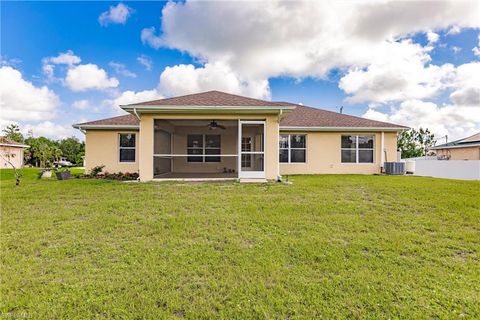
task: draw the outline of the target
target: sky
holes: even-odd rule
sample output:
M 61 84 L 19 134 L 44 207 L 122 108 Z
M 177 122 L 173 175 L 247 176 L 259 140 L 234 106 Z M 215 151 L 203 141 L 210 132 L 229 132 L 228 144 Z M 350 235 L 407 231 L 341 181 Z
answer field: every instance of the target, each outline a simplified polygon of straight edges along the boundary
M 187 1 L 177 2 L 21 2 L 1 1 L 0 78 L 0 128 L 15 122 L 26 133 L 58 139 L 74 135 L 83 140 L 83 134 L 70 127 L 76 123 L 124 114 L 119 105 L 211 90 L 218 90 L 273 101 L 286 101 L 336 111 L 342 106 L 344 113 L 416 128 L 429 128 L 439 140 L 447 134 L 450 141 L 470 135 L 480 130 L 480 1 L 396 1 L 279 2 Z

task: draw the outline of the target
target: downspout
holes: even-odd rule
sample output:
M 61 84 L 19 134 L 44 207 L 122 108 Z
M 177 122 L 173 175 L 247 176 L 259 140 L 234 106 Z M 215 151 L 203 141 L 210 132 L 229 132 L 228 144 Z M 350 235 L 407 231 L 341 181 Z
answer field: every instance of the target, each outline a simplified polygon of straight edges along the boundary
M 382 131 L 381 134 L 381 173 L 385 172 L 384 171 L 385 154 L 386 152 L 384 145 L 384 131 Z
M 136 108 L 133 108 L 133 112 L 135 116 L 136 116 L 139 121 L 140 121 L 140 118 L 138 113 L 137 112 Z
M 280 109 L 278 117 L 278 123 L 277 142 L 277 148 L 279 148 L 280 136 L 280 124 L 281 118 L 283 114 L 283 109 Z M 277 152 L 277 182 L 282 182 L 282 176 L 280 175 L 280 171 L 279 152 Z
M 80 127 L 78 127 L 79 131 L 86 135 L 86 131 Z
M 140 118 L 137 112 L 136 108 L 133 108 L 133 112 L 137 119 L 140 121 Z M 140 168 L 139 168 L 138 172 L 139 176 L 138 175 L 137 181 L 141 181 L 140 178 Z M 141 131 L 138 132 L 141 133 Z M 140 164 L 138 165 L 140 166 Z M 140 140 L 140 137 L 139 138 Z

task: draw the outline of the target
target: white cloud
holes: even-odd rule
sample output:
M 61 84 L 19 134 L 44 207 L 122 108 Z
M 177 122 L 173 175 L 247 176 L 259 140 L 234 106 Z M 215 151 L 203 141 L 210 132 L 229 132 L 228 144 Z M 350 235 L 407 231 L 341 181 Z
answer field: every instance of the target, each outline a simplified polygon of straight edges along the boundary
M 427 35 L 428 42 L 431 44 L 432 44 L 436 43 L 439 39 L 439 34 L 436 33 L 431 31 L 428 31 L 426 35 Z
M 0 55 L 0 67 L 3 66 L 10 66 L 15 68 L 16 67 L 23 62 L 21 61 L 23 60 L 16 58 L 8 58 L 8 57 L 4 55 Z
M 120 75 L 127 77 L 136 78 L 137 75 L 126 68 L 127 67 L 123 64 L 111 61 L 110 63 L 109 61 L 109 66 L 114 69 L 115 72 Z
M 84 99 L 80 100 L 77 100 L 72 103 L 72 107 L 76 109 L 83 110 L 88 109 L 90 106 L 90 104 L 88 100 Z
M 153 64 L 153 62 L 151 58 L 143 54 L 138 57 L 137 58 L 137 62 L 144 66 L 147 69 L 145 70 L 151 71 Z
M 248 80 L 239 78 L 229 67 L 221 63 L 211 64 L 206 63 L 204 67 L 196 68 L 192 65 L 188 65 L 182 64 L 171 67 L 167 67 L 160 76 L 159 90 L 166 95 L 172 96 L 212 90 L 218 90 L 231 93 L 244 94 L 248 96 L 267 98 L 271 97 L 268 85 L 268 81 L 264 80 Z
M 454 54 L 457 54 L 461 52 L 462 48 L 457 46 L 452 46 L 451 48 Z
M 137 92 L 129 90 L 119 93 L 113 98 L 104 100 L 102 104 L 104 106 L 113 108 L 117 113 L 124 113 L 122 109 L 119 108 L 120 105 L 123 105 L 148 101 L 165 98 L 155 89 L 151 90 L 146 90 Z
M 70 66 L 77 64 L 81 62 L 81 58 L 75 55 L 71 49 L 67 51 L 58 55 L 59 56 L 46 58 L 43 61 L 47 63 L 58 64 L 64 64 Z
M 460 33 L 462 29 L 457 25 L 452 25 L 454 26 L 451 26 L 447 32 L 447 35 L 455 35 Z
M 451 87 L 455 90 L 450 94 L 450 99 L 453 103 L 457 105 L 472 106 L 480 106 L 480 62 L 471 62 L 458 66 L 456 70 L 456 75 L 454 80 Z
M 439 137 L 448 134 L 451 139 L 455 139 L 467 136 L 480 131 L 480 62 L 472 62 L 458 66 L 455 69 L 447 87 L 453 92 L 450 95 L 450 103 L 441 106 L 432 102 L 428 102 L 415 99 L 409 99 L 402 102 L 398 107 L 394 106 L 387 112 L 382 112 L 377 110 L 378 106 L 370 107 L 363 116 L 367 118 L 410 126 L 416 128 L 422 127 L 428 128 Z
M 146 28 L 142 29 L 141 34 L 141 39 L 144 44 L 147 44 L 156 49 L 160 48 L 163 44 L 162 38 L 155 35 L 155 27 L 149 27 L 151 28 Z
M 67 75 L 65 79 L 65 83 L 71 90 L 76 91 L 85 91 L 91 89 L 95 89 L 100 90 L 117 87 L 120 82 L 114 77 L 109 77 L 105 70 L 100 68 L 94 64 L 84 64 L 82 65 L 74 66 L 67 71 Z
M 60 105 L 60 101 L 57 95 L 46 86 L 38 87 L 34 85 L 30 82 L 23 79 L 21 72 L 9 66 L 0 67 L 0 106 L 1 112 L 0 119 L 7 121 L 35 121 L 51 119 L 55 117 L 56 110 Z
M 324 76 L 331 68 L 354 65 L 361 66 L 375 61 L 389 51 L 390 40 L 423 31 L 427 32 L 451 26 L 468 27 L 480 25 L 477 15 L 479 4 L 475 2 L 411 2 L 389 1 L 369 3 L 361 2 L 207 2 L 186 1 L 181 3 L 169 2 L 163 10 L 162 25 L 163 34 L 156 36 L 154 27 L 142 30 L 142 39 L 154 47 L 165 46 L 185 51 L 203 61 L 214 62 L 222 61 L 229 64 L 233 70 L 252 76 L 262 75 L 268 77 L 280 75 L 290 75 L 295 77 L 312 76 Z
M 454 66 L 450 64 L 446 64 L 439 66 L 430 64 L 426 66 L 430 59 L 428 55 L 428 48 L 423 47 L 408 40 L 392 43 L 391 50 L 388 55 L 388 59 L 374 62 L 364 69 L 358 68 L 353 68 L 348 71 L 346 75 L 341 78 L 339 86 L 343 91 L 349 95 L 346 101 L 355 103 L 364 102 L 375 102 L 380 103 L 392 101 L 398 101 L 410 99 L 422 99 L 434 96 L 447 87 L 449 82 L 453 79 L 455 70 Z
M 81 62 L 81 58 L 75 55 L 72 50 L 68 50 L 63 53 L 59 53 L 59 55 L 55 57 L 47 57 L 42 60 L 42 71 L 47 78 L 47 82 L 60 82 L 63 81 L 55 76 L 55 65 L 67 65 L 69 68 Z
M 197 73 L 203 73 L 202 69 L 207 69 L 206 64 L 213 65 L 221 64 L 230 70 L 230 74 L 241 81 L 242 93 L 251 92 L 265 96 L 264 84 L 271 77 L 288 76 L 300 79 L 306 77 L 325 78 L 333 68 L 361 70 L 375 63 L 391 68 L 394 63 L 403 58 L 398 56 L 394 62 L 389 63 L 390 55 L 398 49 L 397 39 L 404 39 L 418 32 L 428 33 L 430 44 L 418 53 L 429 59 L 428 52 L 438 40 L 437 31 L 455 26 L 462 28 L 480 26 L 476 13 L 480 7 L 478 2 L 407 2 L 393 1 L 371 2 L 327 2 L 323 1 L 293 2 L 206 2 L 187 1 L 183 2 L 169 2 L 162 11 L 162 32 L 157 33 L 155 27 L 146 28 L 141 31 L 141 40 L 154 48 L 166 47 L 178 49 L 191 55 L 204 65 Z M 416 43 L 403 43 L 404 60 L 411 56 L 409 51 L 418 51 Z M 192 77 L 191 68 L 176 68 L 176 79 L 182 71 L 187 79 Z M 184 91 L 185 84 L 177 81 L 178 91 Z M 219 82 L 223 79 L 209 79 L 211 83 Z M 177 91 L 172 86 L 169 91 Z M 216 76 L 224 76 L 221 72 Z
M 391 112 L 388 114 L 377 111 L 373 109 L 369 109 L 362 117 L 381 121 L 385 121 L 408 126 L 418 129 L 420 127 L 429 129 L 438 138 L 448 134 L 451 139 L 461 138 L 480 131 L 480 107 L 469 107 L 454 105 L 439 106 L 435 103 L 416 100 L 406 100 L 397 107 L 392 108 Z
M 98 19 L 99 23 L 103 26 L 107 26 L 109 24 L 125 24 L 130 15 L 133 13 L 133 9 L 127 6 L 120 2 L 117 6 L 110 6 L 109 10 L 104 12 L 100 15 Z
M 47 77 L 47 81 L 52 82 L 59 80 L 55 77 L 55 66 L 51 64 L 43 64 L 42 67 L 42 71 L 45 75 Z
M 475 56 L 480 56 L 480 33 L 478 36 L 478 42 L 477 46 L 472 49 L 472 53 L 473 52 Z
M 46 121 L 34 124 L 27 123 L 20 127 L 22 131 L 26 136 L 30 132 L 32 132 L 34 137 L 42 136 L 54 139 L 61 139 L 73 136 L 76 134 L 75 130 L 69 125 L 64 125 L 56 124 L 50 121 Z

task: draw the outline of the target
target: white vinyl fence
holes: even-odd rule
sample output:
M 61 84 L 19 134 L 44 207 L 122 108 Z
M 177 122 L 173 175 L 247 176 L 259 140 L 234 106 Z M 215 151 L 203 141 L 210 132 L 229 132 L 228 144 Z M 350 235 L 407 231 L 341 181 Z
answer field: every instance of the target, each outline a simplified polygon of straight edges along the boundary
M 453 160 L 415 159 L 415 170 L 414 175 L 453 179 L 472 180 L 480 180 L 480 160 Z

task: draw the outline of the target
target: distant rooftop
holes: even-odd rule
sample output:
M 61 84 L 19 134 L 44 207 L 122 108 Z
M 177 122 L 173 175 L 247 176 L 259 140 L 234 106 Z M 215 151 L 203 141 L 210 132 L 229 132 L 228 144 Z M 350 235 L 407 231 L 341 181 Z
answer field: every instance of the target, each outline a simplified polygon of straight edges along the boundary
M 430 148 L 433 149 L 438 149 L 453 148 L 462 147 L 462 146 L 466 147 L 480 145 L 480 132 L 468 137 L 440 145 Z

